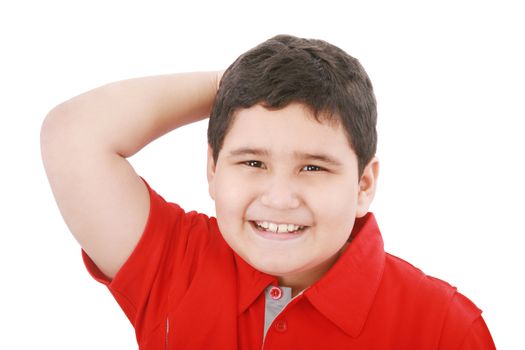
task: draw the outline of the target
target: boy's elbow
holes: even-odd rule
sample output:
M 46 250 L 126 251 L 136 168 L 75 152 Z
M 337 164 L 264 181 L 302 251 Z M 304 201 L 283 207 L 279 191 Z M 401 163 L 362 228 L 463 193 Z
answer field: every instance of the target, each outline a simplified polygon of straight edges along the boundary
M 74 120 L 71 109 L 66 102 L 65 102 L 58 105 L 48 112 L 40 128 L 40 145 L 43 155 L 46 149 L 51 148 L 55 146 L 64 147 L 67 138 L 75 138 L 73 124 Z
M 67 152 L 74 141 L 78 136 L 73 125 L 73 119 L 71 113 L 65 103 L 63 103 L 55 107 L 47 114 L 42 123 L 40 133 L 40 141 L 41 155 L 45 164 L 50 158 L 54 158 L 54 155 Z
M 47 151 L 52 145 L 54 140 L 55 142 L 59 134 L 60 136 L 60 129 L 62 124 L 61 120 L 65 119 L 66 110 L 62 104 L 55 107 L 47 114 L 42 123 L 40 133 L 40 141 L 42 156 L 45 157 Z

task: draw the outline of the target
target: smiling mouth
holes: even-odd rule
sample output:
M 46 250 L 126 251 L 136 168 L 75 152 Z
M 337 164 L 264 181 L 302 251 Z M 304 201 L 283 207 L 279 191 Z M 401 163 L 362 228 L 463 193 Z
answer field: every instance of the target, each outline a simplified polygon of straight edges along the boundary
M 273 222 L 265 221 L 251 221 L 257 230 L 270 233 L 277 234 L 297 234 L 303 231 L 307 226 L 301 226 L 299 225 L 282 223 L 278 224 Z

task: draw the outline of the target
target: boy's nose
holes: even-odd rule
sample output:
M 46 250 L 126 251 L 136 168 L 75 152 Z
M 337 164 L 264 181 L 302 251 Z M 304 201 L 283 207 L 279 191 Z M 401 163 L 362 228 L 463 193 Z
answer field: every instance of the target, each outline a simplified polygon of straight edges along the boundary
M 266 206 L 275 209 L 283 210 L 299 208 L 300 204 L 300 200 L 295 189 L 295 186 L 289 181 L 282 179 L 274 178 L 268 185 L 263 193 L 261 197 L 261 203 Z

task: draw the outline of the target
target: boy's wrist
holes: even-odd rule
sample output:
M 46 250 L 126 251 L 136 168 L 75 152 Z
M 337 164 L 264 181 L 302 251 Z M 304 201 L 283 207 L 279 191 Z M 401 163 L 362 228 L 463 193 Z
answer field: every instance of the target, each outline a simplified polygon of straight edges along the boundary
M 222 77 L 225 71 L 226 70 L 220 70 L 216 72 L 216 78 L 215 76 L 216 82 L 216 90 L 218 91 Z

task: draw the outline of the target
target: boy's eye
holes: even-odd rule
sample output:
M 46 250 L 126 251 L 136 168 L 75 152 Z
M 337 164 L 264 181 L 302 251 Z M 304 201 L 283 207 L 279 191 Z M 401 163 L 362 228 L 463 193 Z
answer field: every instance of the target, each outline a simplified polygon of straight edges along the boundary
M 311 171 L 321 171 L 324 169 L 318 166 L 312 165 L 307 165 L 302 168 L 303 171 L 313 172 Z
M 250 167 L 259 168 L 263 168 L 264 166 L 262 162 L 260 161 L 253 160 L 249 160 L 242 163 Z

